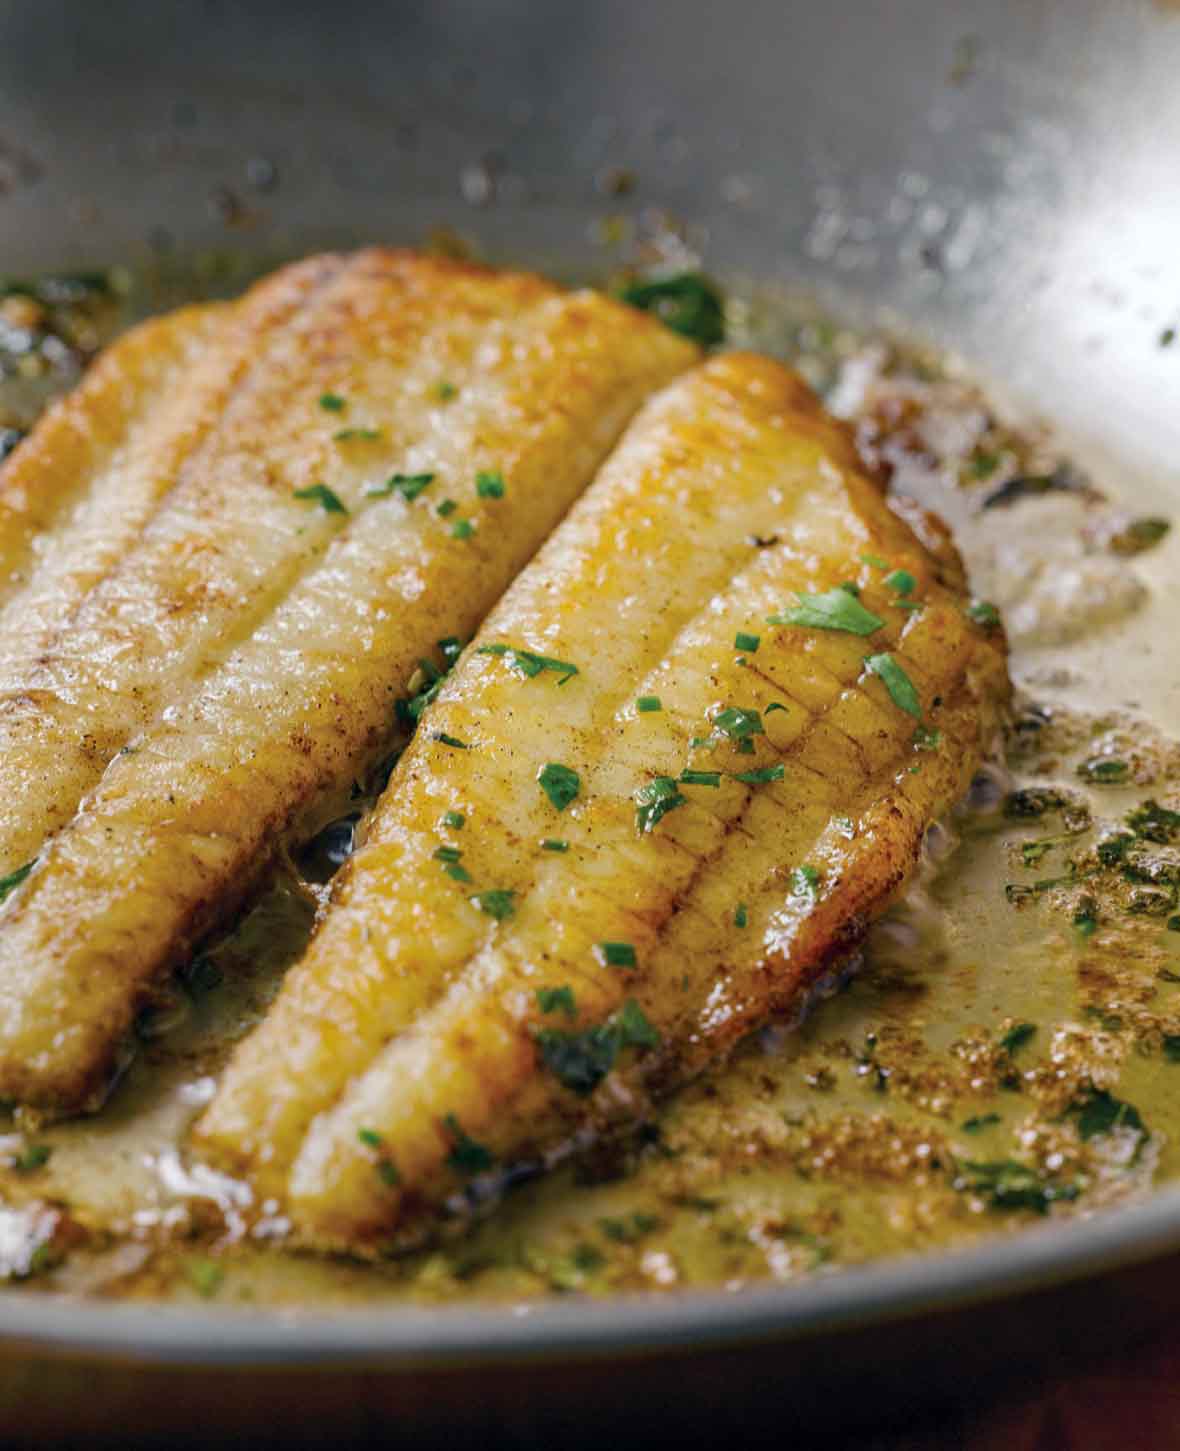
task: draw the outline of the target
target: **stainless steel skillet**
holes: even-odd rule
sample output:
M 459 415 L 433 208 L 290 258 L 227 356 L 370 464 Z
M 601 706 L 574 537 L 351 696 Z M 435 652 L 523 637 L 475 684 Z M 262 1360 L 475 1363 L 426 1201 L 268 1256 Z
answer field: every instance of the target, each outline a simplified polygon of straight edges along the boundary
M 602 269 L 593 224 L 612 210 L 665 209 L 693 225 L 715 270 L 806 283 L 867 311 L 883 310 L 959 350 L 1021 401 L 1054 416 L 1092 457 L 1159 490 L 1176 474 L 1180 353 L 1157 344 L 1180 314 L 1180 175 L 1180 11 L 1144 0 L 847 0 L 843 5 L 654 3 L 217 4 L 10 0 L 0 5 L 0 219 L 4 270 L 17 272 L 212 248 L 283 253 L 364 238 L 414 241 L 440 225 L 477 237 L 490 254 L 569 274 Z M 787 1430 L 883 1422 L 935 1394 L 1142 1329 L 1175 1313 L 1180 1198 L 1164 1192 L 1143 1208 L 951 1258 L 903 1263 L 797 1287 L 651 1303 L 563 1304 L 523 1317 L 495 1311 L 247 1318 L 98 1305 L 62 1308 L 29 1298 L 0 1302 L 0 1437 L 42 1440 L 233 1437 L 322 1442 L 368 1431 L 393 1439 L 491 1428 L 504 1439 L 615 1440 L 650 1429 Z M 620 170 L 635 173 L 635 195 L 615 199 Z

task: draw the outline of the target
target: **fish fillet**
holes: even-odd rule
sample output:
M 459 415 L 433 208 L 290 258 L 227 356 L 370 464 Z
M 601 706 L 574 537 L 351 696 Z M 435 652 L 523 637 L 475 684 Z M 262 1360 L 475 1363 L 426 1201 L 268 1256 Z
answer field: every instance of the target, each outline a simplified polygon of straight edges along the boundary
M 209 362 L 238 381 L 197 426 L 178 418 L 160 429 L 187 429 L 172 488 L 129 549 L 74 608 L 23 684 L 10 683 L 0 709 L 0 835 L 15 863 L 39 853 L 37 864 L 0 915 L 0 1097 L 59 1111 L 91 1104 L 103 1091 L 144 990 L 236 900 L 276 838 L 327 795 L 342 789 L 392 736 L 395 702 L 440 637 L 468 635 L 586 484 L 644 398 L 693 362 L 697 350 L 650 318 L 592 292 L 566 293 L 537 278 L 374 250 L 348 258 L 322 258 L 279 274 L 239 305 Z
M 932 552 L 862 474 L 847 436 L 791 372 L 763 357 L 719 356 L 648 402 L 586 495 L 493 612 L 420 725 L 305 957 L 289 974 L 265 1021 L 239 1048 L 195 1133 L 195 1147 L 283 1204 L 306 1242 L 368 1251 L 416 1234 L 483 1169 L 545 1160 L 578 1134 L 639 1116 L 648 1097 L 701 1069 L 774 1013 L 792 1010 L 825 967 L 850 948 L 914 869 L 926 827 L 962 793 L 992 736 L 1008 686 L 1001 634 L 968 618 L 959 562 L 934 525 L 912 513 Z

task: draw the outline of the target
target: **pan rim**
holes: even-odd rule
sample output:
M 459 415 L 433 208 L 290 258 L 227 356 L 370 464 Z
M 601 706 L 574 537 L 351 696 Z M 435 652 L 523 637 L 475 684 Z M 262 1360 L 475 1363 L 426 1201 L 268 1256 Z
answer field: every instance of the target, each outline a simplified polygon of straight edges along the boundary
M 759 1341 L 799 1341 L 841 1331 L 864 1330 L 953 1309 L 1031 1294 L 1135 1265 L 1180 1248 L 1180 1186 L 1160 1190 L 1142 1204 L 1097 1213 L 1091 1220 L 1060 1222 L 1014 1232 L 968 1249 L 897 1258 L 790 1284 L 747 1286 L 735 1292 L 701 1291 L 624 1296 L 602 1301 L 573 1297 L 538 1303 L 318 1310 L 284 1307 L 265 1311 L 219 1306 L 178 1306 L 155 1303 L 96 1304 L 65 1296 L 42 1299 L 13 1288 L 0 1293 L 0 1356 L 16 1353 L 208 1368 L 373 1368 L 391 1374 L 484 1366 L 513 1361 L 558 1361 L 719 1349 Z

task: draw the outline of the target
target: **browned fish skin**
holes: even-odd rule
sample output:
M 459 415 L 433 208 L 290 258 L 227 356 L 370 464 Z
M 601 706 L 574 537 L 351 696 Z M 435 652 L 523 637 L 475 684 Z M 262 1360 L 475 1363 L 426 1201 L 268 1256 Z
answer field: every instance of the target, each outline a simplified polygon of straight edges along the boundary
M 790 1011 L 830 961 L 848 951 L 913 870 L 927 825 L 963 792 L 993 732 L 1008 688 L 1002 639 L 965 617 L 962 575 L 952 550 L 931 555 L 861 473 L 848 438 L 790 372 L 764 358 L 728 354 L 669 386 L 635 421 L 596 481 L 483 626 L 400 763 L 363 847 L 344 869 L 329 914 L 262 1025 L 239 1049 L 197 1131 L 196 1146 L 283 1203 L 305 1241 L 363 1251 L 421 1231 L 470 1171 L 456 1147 L 467 1134 L 503 1165 L 551 1152 L 577 1131 L 637 1114 L 648 1096 L 703 1068 L 774 1012 Z M 540 1049 L 613 1024 L 629 999 L 658 1034 L 659 1047 L 631 1041 L 589 1094 L 572 1092 Z M 848 580 L 883 624 L 867 635 L 766 622 L 801 594 L 822 593 Z M 676 786 L 683 799 L 648 832 L 637 832 L 636 789 L 657 778 L 678 783 L 683 769 L 707 775 Z M 559 686 L 555 671 L 524 679 L 502 655 L 478 653 L 481 644 L 514 645 L 578 665 L 579 674 Z M 578 799 L 558 815 L 537 786 L 537 771 L 548 761 L 576 769 L 582 782 Z M 920 699 L 924 735 L 865 659 L 888 652 Z M 761 712 L 749 754 L 710 724 L 727 706 Z M 913 574 L 916 611 L 899 607 L 893 568 Z M 479 908 L 478 892 L 513 894 L 500 919 Z M 468 883 L 447 876 L 437 850 L 457 848 Z M 630 944 L 635 965 L 605 959 L 605 942 Z M 442 828 L 447 810 L 467 816 L 457 835 Z M 464 740 L 466 752 L 442 750 L 439 734 Z M 569 992 L 547 1009 L 538 993 Z
M 181 477 L 136 544 L 83 601 L 37 669 L 45 687 L 10 699 L 0 714 L 0 779 L 8 788 L 9 830 L 28 826 L 34 772 L 44 773 L 41 805 L 67 816 L 112 751 L 126 746 L 63 829 L 40 849 L 39 863 L 0 915 L 0 1096 L 60 1112 L 91 1104 L 107 1084 L 116 1053 L 147 987 L 237 899 L 277 838 L 323 797 L 345 788 L 392 733 L 394 702 L 440 636 L 467 636 L 587 482 L 643 398 L 693 361 L 696 350 L 651 319 L 593 293 L 565 293 L 540 279 L 400 253 L 374 251 L 305 265 L 287 285 L 307 299 L 288 324 L 243 349 L 252 359 L 246 379 L 184 462 Z M 411 498 L 387 483 L 393 474 L 434 478 Z M 480 470 L 502 474 L 502 494 L 477 491 Z M 79 746 L 79 711 L 90 729 Z

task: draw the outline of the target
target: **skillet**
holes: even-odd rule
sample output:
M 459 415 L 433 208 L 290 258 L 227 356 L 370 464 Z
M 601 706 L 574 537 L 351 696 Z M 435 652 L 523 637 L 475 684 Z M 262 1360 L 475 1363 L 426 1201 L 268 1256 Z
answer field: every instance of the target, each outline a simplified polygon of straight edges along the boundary
M 1174 139 L 1179 133 L 1180 12 L 1141 0 L 821 3 L 477 4 L 104 4 L 0 4 L 0 202 L 7 272 L 24 272 L 219 250 L 282 255 L 368 239 L 414 243 L 441 226 L 477 239 L 486 255 L 568 276 L 601 270 L 593 226 L 606 210 L 660 208 L 685 219 L 717 272 L 804 284 L 862 316 L 885 315 L 961 352 L 1005 394 L 1055 419 L 1077 450 L 1158 494 L 1172 485 L 1180 419 L 1170 402 L 1178 356 L 1156 345 L 1180 305 Z M 594 1440 L 713 1425 L 754 1433 L 884 1423 L 937 1396 L 959 1399 L 1000 1377 L 1125 1341 L 1167 1319 L 1175 1303 L 1180 1195 L 1165 1190 L 1146 1205 L 935 1260 L 899 1262 L 798 1286 L 652 1303 L 560 1304 L 522 1316 L 496 1311 L 271 1316 L 9 1300 L 0 1305 L 2 1432 L 18 1442 L 222 1437 L 314 1443 L 377 1430 L 388 1439 L 495 1431 L 503 1440 Z M 609 198 L 619 167 L 636 174 L 634 197 Z

